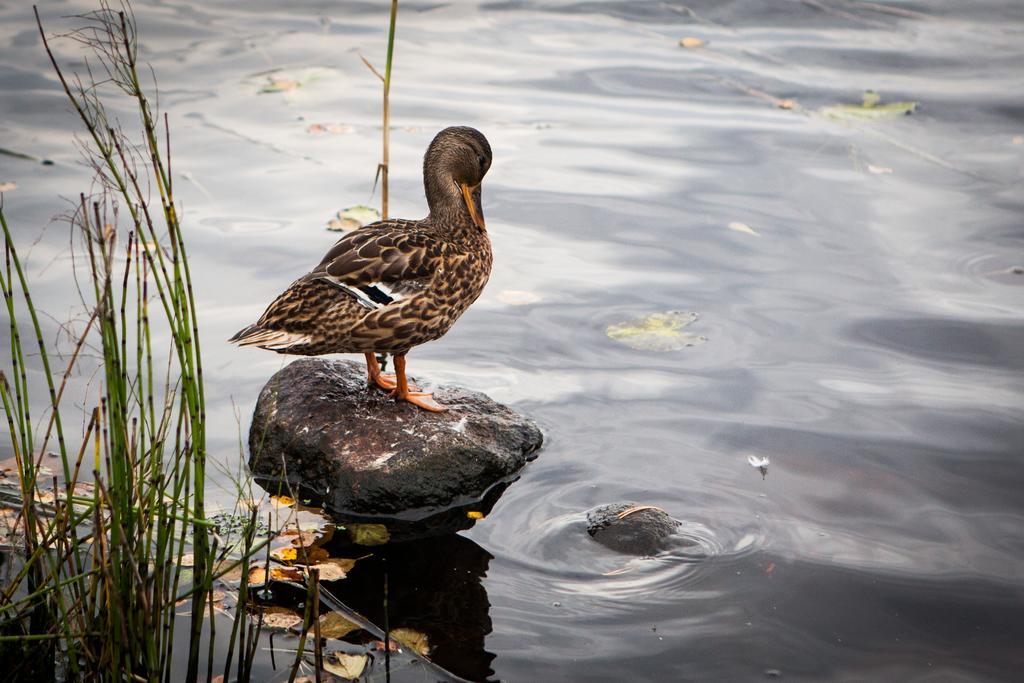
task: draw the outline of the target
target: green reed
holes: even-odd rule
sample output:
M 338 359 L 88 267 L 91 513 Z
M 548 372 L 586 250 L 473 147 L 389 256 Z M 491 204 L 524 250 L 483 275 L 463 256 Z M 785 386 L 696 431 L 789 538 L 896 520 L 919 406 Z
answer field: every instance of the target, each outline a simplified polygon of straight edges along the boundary
M 0 372 L 0 391 L 18 470 L 18 525 L 25 542 L 18 568 L 0 594 L 0 647 L 20 647 L 27 652 L 39 641 L 57 643 L 65 677 L 75 680 L 171 680 L 177 603 L 191 600 L 186 680 L 198 679 L 205 614 L 213 614 L 211 595 L 214 578 L 225 573 L 227 553 L 242 554 L 242 566 L 255 549 L 256 513 L 251 514 L 236 547 L 219 548 L 205 515 L 206 415 L 200 342 L 191 272 L 173 190 L 168 121 L 156 113 L 142 84 L 135 25 L 127 5 L 116 11 L 101 0 L 100 10 L 78 17 L 82 25 L 64 37 L 83 45 L 91 54 L 82 73 L 66 74 L 57 61 L 36 10 L 37 24 L 56 76 L 88 134 L 83 146 L 100 189 L 94 196 L 81 195 L 70 216 L 76 260 L 86 264 L 79 286 L 90 317 L 63 369 L 53 366 L 26 275 L 0 202 L 5 255 L 0 281 L 10 326 L 11 374 Z M 88 338 L 102 351 L 99 398 L 81 435 L 67 433 L 61 400 Z M 240 638 L 239 679 L 248 679 L 257 632 L 239 627 L 247 596 L 244 576 L 232 638 Z M 45 377 L 48 390 L 45 432 L 37 439 L 29 387 L 30 367 Z M 126 128 L 108 113 L 105 98 L 127 98 L 138 117 Z M 41 464 L 54 437 L 62 475 L 43 482 Z M 206 668 L 211 671 L 214 636 L 211 616 Z M 27 328 L 39 353 L 25 349 Z

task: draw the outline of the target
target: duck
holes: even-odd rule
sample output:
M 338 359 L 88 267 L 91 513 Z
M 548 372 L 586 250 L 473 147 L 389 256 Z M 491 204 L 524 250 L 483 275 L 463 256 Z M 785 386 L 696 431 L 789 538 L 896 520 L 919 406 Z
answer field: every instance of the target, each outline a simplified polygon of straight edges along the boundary
M 421 220 L 383 219 L 347 233 L 330 248 L 315 268 L 296 280 L 271 302 L 259 319 L 230 338 L 229 343 L 304 356 L 343 353 L 362 353 L 366 360 L 368 385 L 388 392 L 395 398 L 431 412 L 442 412 L 446 408 L 407 379 L 406 354 L 415 347 L 442 337 L 482 292 L 490 276 L 493 256 L 482 207 L 482 181 L 492 163 L 492 150 L 484 134 L 469 126 L 452 126 L 439 131 L 427 148 L 423 162 L 423 180 L 429 214 Z M 389 353 L 394 359 L 394 374 L 384 374 L 377 357 Z

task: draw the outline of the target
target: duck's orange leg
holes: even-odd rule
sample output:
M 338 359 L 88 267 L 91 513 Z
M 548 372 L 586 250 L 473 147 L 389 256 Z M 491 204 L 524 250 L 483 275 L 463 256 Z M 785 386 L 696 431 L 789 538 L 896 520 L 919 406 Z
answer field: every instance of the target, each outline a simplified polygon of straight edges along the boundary
M 404 354 L 394 356 L 397 382 L 397 386 L 391 394 L 398 400 L 404 400 L 430 412 L 443 412 L 446 408 L 434 401 L 432 393 L 416 391 L 410 391 L 410 386 L 407 380 L 405 370 L 406 366 Z
M 387 391 L 394 391 L 397 387 L 397 380 L 396 375 L 382 372 L 375 353 L 365 353 L 368 377 L 368 384 Z M 418 388 L 414 384 L 409 387 L 414 391 L 418 391 Z
M 395 390 L 397 386 L 397 382 L 394 375 L 388 375 L 381 372 L 380 366 L 374 353 L 370 352 L 364 354 L 367 366 L 368 384 L 389 391 Z

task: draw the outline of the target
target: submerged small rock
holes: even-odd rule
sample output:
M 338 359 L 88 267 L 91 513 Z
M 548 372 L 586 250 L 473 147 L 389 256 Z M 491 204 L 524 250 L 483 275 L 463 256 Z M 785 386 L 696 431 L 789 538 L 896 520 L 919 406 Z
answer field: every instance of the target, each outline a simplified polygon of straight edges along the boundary
M 320 501 L 333 517 L 356 528 L 366 524 L 384 524 L 392 541 L 468 528 L 488 513 L 500 494 L 539 449 L 544 438 L 535 423 L 481 393 L 450 386 L 434 387 L 434 397 L 448 408 L 443 414 L 430 413 L 407 403 L 398 403 L 379 390 L 367 388 L 365 368 L 356 362 L 312 358 L 295 361 L 274 375 L 260 393 L 249 434 L 250 468 L 257 481 L 274 494 L 293 486 L 304 496 Z
M 663 510 L 654 506 L 629 503 L 616 503 L 597 507 L 587 512 L 587 531 L 594 540 L 609 548 L 618 552 L 635 555 L 653 555 L 668 548 L 670 544 L 670 538 L 676 531 L 680 523 Z

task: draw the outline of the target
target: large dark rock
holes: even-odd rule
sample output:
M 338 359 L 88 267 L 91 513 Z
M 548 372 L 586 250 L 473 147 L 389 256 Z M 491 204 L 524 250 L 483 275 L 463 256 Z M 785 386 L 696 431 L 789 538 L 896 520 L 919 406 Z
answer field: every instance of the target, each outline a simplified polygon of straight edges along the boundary
M 542 434 L 533 422 L 480 393 L 450 386 L 434 388 L 435 399 L 449 408 L 443 414 L 431 413 L 404 402 L 398 403 L 381 390 L 367 387 L 365 369 L 361 363 L 313 358 L 294 361 L 272 377 L 260 393 L 249 434 L 250 468 L 255 478 L 268 490 L 286 492 L 287 484 L 321 503 L 340 522 L 384 523 L 393 539 L 468 528 L 474 523 L 472 512 L 488 513 L 498 496 L 542 446 Z
M 600 506 L 587 512 L 587 531 L 596 541 L 609 548 L 618 552 L 642 556 L 653 555 L 670 547 L 672 538 L 680 523 L 660 508 L 629 503 L 617 503 Z

